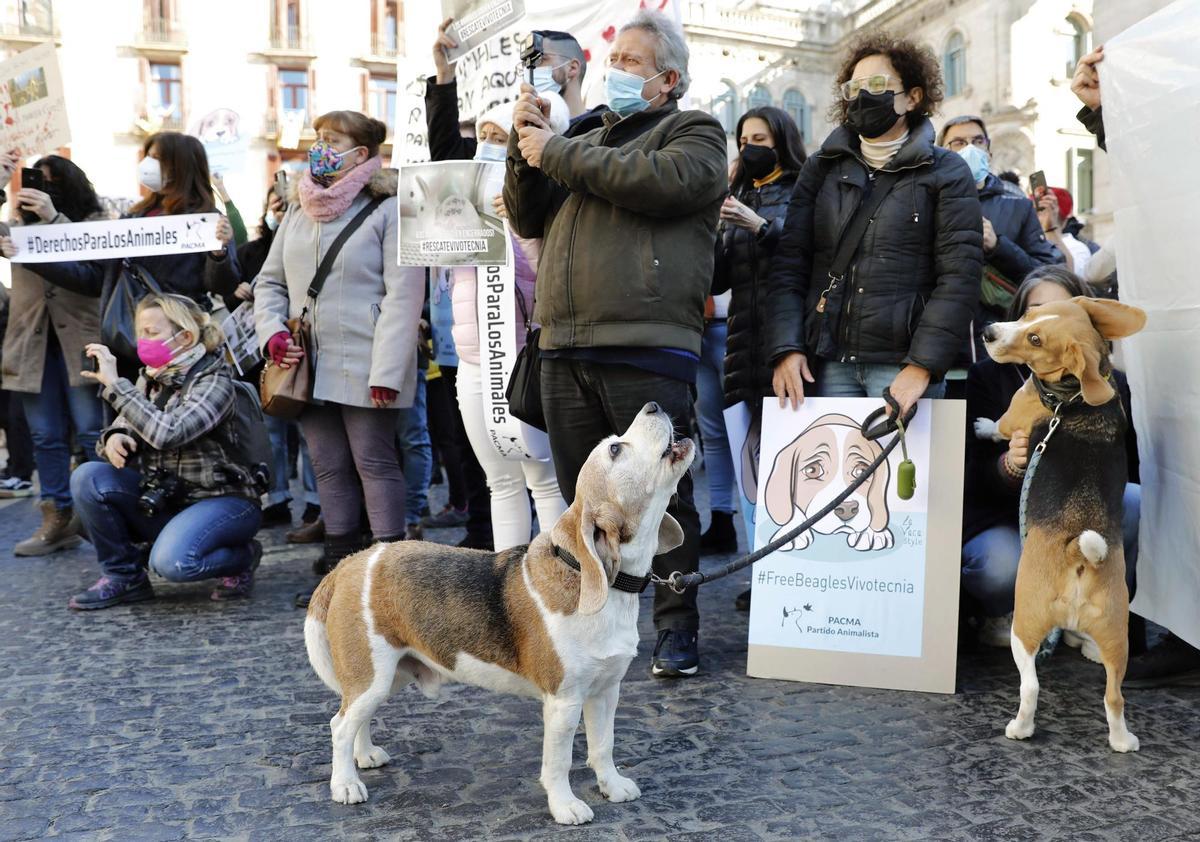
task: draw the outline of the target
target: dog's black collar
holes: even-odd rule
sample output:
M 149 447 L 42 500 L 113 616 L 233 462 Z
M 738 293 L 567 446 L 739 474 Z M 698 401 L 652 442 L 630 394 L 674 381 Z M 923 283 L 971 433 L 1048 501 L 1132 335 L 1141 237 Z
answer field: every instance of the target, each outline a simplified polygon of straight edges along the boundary
M 619 571 L 611 587 L 617 590 L 634 594 L 642 594 L 651 581 L 651 575 L 640 577 L 633 576 Z M 554 554 L 568 566 L 576 571 L 581 571 L 580 562 L 568 551 L 556 545 L 552 545 Z
M 1032 374 L 1031 379 L 1042 403 L 1048 410 L 1053 411 L 1064 409 L 1083 401 L 1081 385 L 1077 378 L 1071 377 L 1064 378 L 1055 383 L 1046 383 L 1036 376 Z

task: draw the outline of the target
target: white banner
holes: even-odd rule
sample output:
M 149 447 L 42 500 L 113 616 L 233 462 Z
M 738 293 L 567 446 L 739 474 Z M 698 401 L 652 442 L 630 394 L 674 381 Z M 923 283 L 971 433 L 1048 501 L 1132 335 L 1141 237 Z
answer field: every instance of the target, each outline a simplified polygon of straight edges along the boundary
M 517 355 L 516 338 L 518 329 L 524 330 L 524 319 L 518 321 L 514 261 L 506 265 L 477 268 L 476 300 L 480 347 L 480 355 L 484 420 L 490 441 L 500 455 L 506 459 L 524 461 L 547 461 L 551 456 L 547 434 L 511 416 L 506 393 Z
M 1118 273 L 1121 300 L 1144 309 L 1149 317 L 1145 330 L 1120 343 L 1126 361 L 1140 456 L 1141 502 L 1136 596 L 1132 608 L 1140 615 L 1163 625 L 1193 645 L 1200 646 L 1200 613 L 1196 609 L 1200 583 L 1200 443 L 1194 422 L 1200 408 L 1200 286 L 1195 283 L 1195 248 L 1189 237 L 1172 235 L 1183 221 L 1194 219 L 1200 202 L 1200 172 L 1175 153 L 1194 148 L 1200 122 L 1196 91 L 1200 89 L 1200 2 L 1180 0 L 1108 41 L 1099 69 L 1108 149 L 1114 186 Z
M 216 237 L 216 226 L 220 214 L 214 213 L 171 215 L 63 224 L 12 226 L 10 235 L 18 253 L 11 260 L 15 263 L 35 263 L 118 258 L 219 250 L 223 247 Z
M 579 40 L 590 64 L 584 83 L 584 100 L 590 107 L 604 102 L 604 66 L 618 28 L 643 7 L 662 11 L 677 22 L 682 20 L 677 0 L 525 0 L 526 16 L 520 23 L 466 53 L 456 62 L 460 120 L 472 119 L 501 103 L 515 100 L 527 75 L 520 63 L 520 54 L 533 30 L 553 30 L 569 32 Z M 427 160 L 427 151 L 421 151 L 426 129 L 423 99 L 425 68 L 411 68 L 423 76 L 405 95 L 397 131 L 405 131 L 404 149 L 409 161 Z M 430 32 L 429 43 L 433 42 L 436 33 Z

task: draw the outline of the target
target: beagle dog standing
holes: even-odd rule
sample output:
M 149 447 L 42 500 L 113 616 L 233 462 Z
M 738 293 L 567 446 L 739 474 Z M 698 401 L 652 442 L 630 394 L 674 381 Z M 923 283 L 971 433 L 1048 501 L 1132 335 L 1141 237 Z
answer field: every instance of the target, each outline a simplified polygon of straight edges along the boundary
M 342 803 L 363 802 L 368 795 L 356 769 L 382 766 L 390 756 L 371 741 L 370 718 L 388 695 L 414 681 L 431 698 L 446 679 L 542 699 L 544 727 L 541 779 L 555 821 L 576 825 L 592 820 L 592 810 L 572 793 L 568 779 L 574 736 L 582 713 L 587 733 L 588 762 L 596 774 L 600 791 L 614 803 L 639 798 L 638 785 L 619 774 L 613 762 L 614 719 L 621 681 L 638 648 L 638 595 L 648 582 L 653 557 L 681 545 L 684 533 L 665 509 L 695 455 L 691 440 L 674 441 L 672 421 L 655 403 L 646 404 L 623 437 L 609 437 L 596 446 L 579 474 L 576 499 L 549 532 L 540 534 L 529 546 L 492 553 L 414 542 L 379 545 L 343 560 L 321 583 L 312 597 L 304 627 L 309 660 L 322 681 L 341 696 L 341 706 L 332 720 L 332 799 Z
M 1147 318 L 1142 310 L 1110 300 L 1077 297 L 1030 308 L 1019 321 L 989 325 L 983 333 L 985 347 L 995 362 L 1024 364 L 1033 372 L 997 424 L 998 439 L 1010 439 L 1017 430 L 1027 431 L 1037 463 L 1030 461 L 1024 495 L 1026 535 L 1018 568 L 1011 645 L 1021 679 L 1019 712 L 1007 725 L 1006 737 L 1023 740 L 1032 736 L 1039 689 L 1034 655 L 1045 636 L 1055 628 L 1078 632 L 1094 640 L 1108 676 L 1105 703 L 1111 749 L 1122 752 L 1137 751 L 1140 741 L 1127 729 L 1121 685 L 1128 661 L 1128 603 L 1122 535 L 1122 511 L 1127 469 L 1124 440 L 1128 422 L 1112 378 L 1108 341 L 1129 336 L 1142 329 Z
M 847 416 L 832 413 L 817 419 L 778 454 L 765 485 L 764 500 L 768 514 L 780 527 L 774 537 L 782 535 L 805 521 L 809 513 L 818 511 L 838 496 L 865 472 L 882 452 L 881 446 L 863 435 L 859 424 Z M 845 534 L 848 546 L 861 551 L 885 549 L 894 546 L 894 537 L 888 526 L 890 516 L 886 498 L 890 469 L 886 460 L 867 482 L 835 509 L 782 549 L 804 550 L 812 543 L 815 534 Z

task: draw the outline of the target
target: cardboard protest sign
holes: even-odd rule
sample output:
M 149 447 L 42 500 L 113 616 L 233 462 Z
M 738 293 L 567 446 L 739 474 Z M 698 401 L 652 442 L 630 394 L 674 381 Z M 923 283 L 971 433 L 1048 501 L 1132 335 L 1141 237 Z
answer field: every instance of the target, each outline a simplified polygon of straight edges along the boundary
M 199 139 L 204 147 L 211 173 L 223 175 L 240 172 L 245 169 L 247 159 L 249 138 L 241 131 L 239 114 L 234 110 L 226 108 L 218 108 L 204 115 L 193 127 L 190 133 Z
M 916 494 L 904 501 L 896 493 L 896 470 L 902 458 L 900 449 L 841 505 L 753 568 L 748 673 L 755 676 L 886 688 L 954 692 L 965 408 L 961 402 L 922 400 L 906 439 L 909 456 L 918 467 Z M 788 532 L 832 501 L 882 453 L 884 442 L 869 441 L 861 434 L 860 423 L 881 404 L 876 399 L 810 398 L 796 411 L 765 400 L 763 408 L 754 545 L 757 549 Z M 930 442 L 937 437 L 937 463 Z
M 504 164 L 472 161 L 450 161 L 403 166 L 400 171 L 399 198 L 400 211 L 398 260 L 401 266 L 478 266 L 508 264 L 508 239 L 506 222 L 497 216 L 492 204 L 498 185 L 502 184 Z
M 0 149 L 17 149 L 27 157 L 49 152 L 70 143 L 70 133 L 62 84 L 55 47 L 51 41 L 23 51 L 0 64 L 0 109 L 3 115 L 0 125 Z
M 11 237 L 18 253 L 10 259 L 15 263 L 31 263 L 105 259 L 219 250 L 223 247 L 216 237 L 216 228 L 220 215 L 212 213 L 159 216 L 62 224 L 12 226 Z
M 453 63 L 478 46 L 503 31 L 510 28 L 525 16 L 525 0 L 442 0 L 442 19 L 453 18 L 453 23 L 447 32 L 458 45 L 455 49 L 447 51 L 448 59 Z

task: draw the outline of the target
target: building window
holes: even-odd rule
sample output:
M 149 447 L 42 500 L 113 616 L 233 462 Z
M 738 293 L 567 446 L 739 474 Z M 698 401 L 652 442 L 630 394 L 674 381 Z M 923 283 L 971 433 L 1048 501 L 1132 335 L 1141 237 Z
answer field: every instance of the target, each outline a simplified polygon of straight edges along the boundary
M 1066 63 L 1066 77 L 1070 78 L 1074 75 L 1075 69 L 1082 57 L 1092 50 L 1092 35 L 1091 31 L 1085 22 L 1076 16 L 1066 18 L 1068 29 L 1062 33 Z
M 150 88 L 148 94 L 149 116 L 159 116 L 165 125 L 179 125 L 183 119 L 182 100 L 182 83 L 181 68 L 179 64 L 151 63 L 149 67 Z
M 309 75 L 308 70 L 286 69 L 280 69 L 278 73 L 280 97 L 280 107 L 282 112 L 299 112 L 304 113 L 307 121 L 308 113 Z
M 400 29 L 403 18 L 402 8 L 398 0 L 373 0 L 372 29 L 374 55 L 389 57 L 397 56 L 402 52 L 400 40 Z
M 397 80 L 393 77 L 371 76 L 369 80 L 367 108 L 369 115 L 384 122 L 388 126 L 389 136 L 394 132 L 395 126 L 397 95 Z
M 764 107 L 771 106 L 773 102 L 769 89 L 763 85 L 757 85 L 752 89 L 747 98 L 747 102 L 748 110 Z
M 20 0 L 18 5 L 19 23 L 19 30 L 22 35 L 43 36 L 51 36 L 53 32 L 53 16 L 51 0 Z
M 1067 151 L 1067 189 L 1072 195 L 1075 201 L 1075 215 L 1087 213 L 1093 209 L 1094 196 L 1093 189 L 1094 185 L 1093 168 L 1094 151 L 1089 149 L 1072 149 Z
M 303 20 L 301 14 L 301 0 L 272 0 L 272 46 L 278 49 L 300 50 L 304 49 L 303 28 Z
M 711 108 L 713 116 L 719 121 L 727 134 L 732 135 L 736 127 L 738 104 L 738 97 L 735 87 L 728 81 L 723 81 L 725 91 L 713 99 Z
M 809 108 L 805 97 L 798 89 L 790 89 L 784 93 L 783 102 L 783 109 L 794 121 L 800 133 L 802 139 L 806 144 L 810 136 L 809 117 Z
M 943 72 L 946 96 L 957 96 L 962 94 L 966 87 L 966 70 L 965 41 L 963 35 L 958 32 L 954 32 L 947 41 L 943 57 Z

